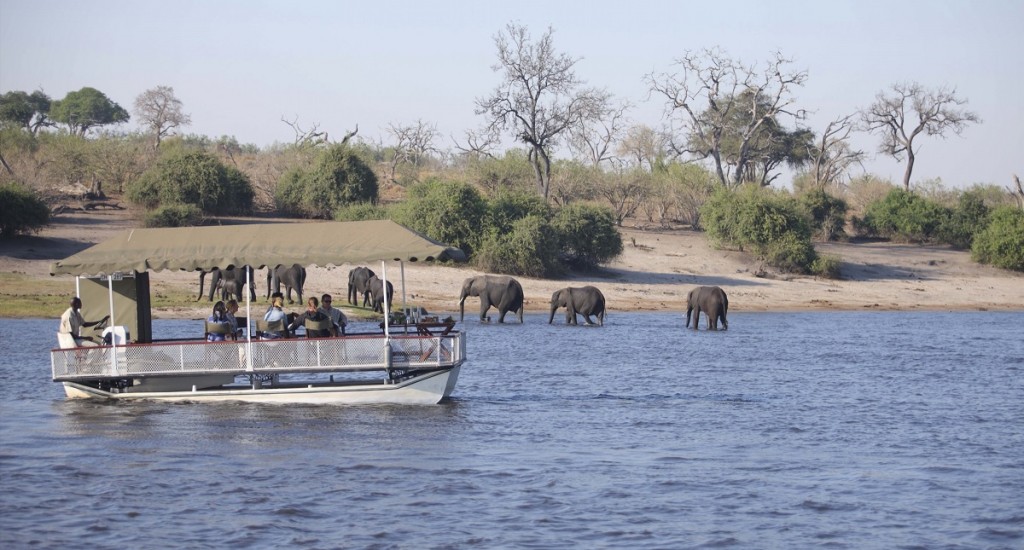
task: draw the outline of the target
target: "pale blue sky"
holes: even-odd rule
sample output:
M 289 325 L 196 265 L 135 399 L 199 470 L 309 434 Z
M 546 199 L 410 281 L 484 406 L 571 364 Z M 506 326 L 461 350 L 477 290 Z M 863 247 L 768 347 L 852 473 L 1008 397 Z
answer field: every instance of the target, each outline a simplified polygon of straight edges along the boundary
M 388 141 L 387 124 L 410 124 L 419 119 L 437 124 L 449 148 L 450 138 L 482 123 L 473 112 L 475 98 L 486 95 L 496 85 L 494 36 L 511 20 L 529 27 L 535 37 L 552 26 L 557 50 L 582 59 L 577 66 L 577 76 L 637 105 L 631 116 L 637 123 L 661 125 L 661 104 L 648 97 L 643 75 L 666 70 L 684 51 L 717 47 L 748 63 L 765 61 L 775 49 L 794 60 L 793 67 L 808 70 L 808 84 L 795 90 L 797 106 L 814 112 L 808 123 L 818 133 L 829 120 L 870 104 L 876 93 L 896 82 L 917 81 L 928 87 L 952 86 L 984 120 L 957 137 L 923 139 L 913 180 L 941 177 L 946 186 L 963 186 L 978 182 L 1008 185 L 1013 173 L 1024 175 L 1024 0 L 960 1 L 645 1 L 427 1 L 377 2 L 0 0 L 0 91 L 42 89 L 56 100 L 86 85 L 97 88 L 130 111 L 137 94 L 161 84 L 172 86 L 194 123 L 184 131 L 215 136 L 234 135 L 240 142 L 261 145 L 292 141 L 294 134 L 281 117 L 319 126 L 338 138 L 358 124 L 363 139 Z M 862 134 L 854 143 L 873 154 L 866 170 L 899 183 L 903 166 L 874 154 L 879 139 Z

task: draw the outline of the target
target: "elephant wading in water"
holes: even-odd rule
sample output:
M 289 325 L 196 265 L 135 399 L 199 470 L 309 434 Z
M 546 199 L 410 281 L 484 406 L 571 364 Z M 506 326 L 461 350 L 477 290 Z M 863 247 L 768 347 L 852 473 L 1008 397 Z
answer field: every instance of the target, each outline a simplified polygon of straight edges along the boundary
M 267 298 L 269 299 L 273 292 L 281 292 L 281 285 L 284 284 L 286 290 L 285 295 L 289 304 L 296 303 L 292 299 L 291 295 L 293 288 L 297 295 L 297 301 L 301 303 L 303 300 L 302 294 L 306 275 L 306 269 L 297 263 L 289 267 L 287 266 L 279 265 L 272 269 L 268 269 L 267 276 Z
M 350 305 L 359 306 L 359 295 L 363 295 L 363 307 L 367 306 L 370 302 L 370 288 L 369 283 L 370 279 L 376 277 L 375 273 L 370 269 L 366 267 L 357 267 L 349 271 L 348 288 L 348 301 Z
M 242 290 L 248 281 L 251 301 L 256 301 L 254 270 L 249 266 L 243 266 L 224 269 L 215 268 L 209 271 L 201 271 L 199 277 L 200 287 L 197 302 L 204 296 L 204 284 L 205 276 L 209 273 L 211 277 L 208 301 L 212 301 L 218 287 L 222 287 L 221 299 L 226 300 L 236 296 L 239 301 L 243 301 Z
M 383 285 L 384 281 L 374 275 L 369 280 L 368 284 L 371 303 L 372 303 L 373 311 L 382 313 L 385 311 L 383 306 L 385 297 Z M 386 296 L 388 310 L 391 311 L 392 302 L 394 291 L 392 283 L 388 280 Z
M 480 321 L 487 321 L 486 313 L 492 305 L 498 310 L 498 322 L 503 324 L 505 314 L 509 312 L 515 312 L 520 323 L 523 323 L 524 293 L 522 287 L 516 279 L 506 276 L 482 275 L 466 279 L 463 284 L 460 296 L 460 322 L 464 317 L 464 306 L 466 298 L 470 296 L 480 296 Z
M 552 294 L 549 319 L 550 325 L 553 321 L 556 310 L 561 307 L 566 307 L 566 324 L 577 325 L 577 314 L 583 315 L 587 325 L 594 324 L 590 316 L 595 315 L 599 325 L 603 326 L 603 322 L 605 314 L 605 299 L 600 290 L 592 286 L 587 286 L 579 288 L 569 287 L 558 290 Z
M 698 329 L 700 315 L 702 311 L 708 316 L 708 330 L 718 330 L 718 320 L 722 323 L 723 331 L 728 329 L 727 317 L 728 301 L 726 294 L 719 286 L 702 286 L 694 289 L 689 292 L 687 300 L 686 327 L 689 328 L 691 312 L 693 312 L 694 331 Z

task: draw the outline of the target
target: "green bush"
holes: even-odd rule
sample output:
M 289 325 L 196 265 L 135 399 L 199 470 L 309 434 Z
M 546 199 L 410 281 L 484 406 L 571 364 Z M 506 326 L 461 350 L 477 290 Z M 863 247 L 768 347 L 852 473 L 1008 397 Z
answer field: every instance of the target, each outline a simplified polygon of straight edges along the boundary
M 49 223 L 50 212 L 45 203 L 32 191 L 17 183 L 0 184 L 0 238 L 9 238 L 15 235 L 36 232 Z
M 972 257 L 975 261 L 1017 271 L 1024 271 L 1024 211 L 1010 206 L 1003 206 L 992 212 L 989 223 L 986 228 L 975 234 L 972 247 Z
M 129 201 L 151 209 L 164 205 L 175 206 L 186 204 L 194 205 L 203 212 L 213 214 L 247 214 L 252 212 L 254 192 L 247 176 L 235 168 L 224 165 L 213 155 L 199 151 L 177 150 L 168 153 L 161 157 L 155 165 L 126 187 L 126 194 Z
M 786 232 L 777 239 L 767 244 L 763 255 L 768 264 L 786 272 L 793 273 L 809 274 L 818 258 L 813 246 L 809 239 L 801 237 L 794 232 Z
M 863 220 L 855 225 L 868 236 L 873 236 L 906 242 L 934 242 L 938 240 L 938 230 L 951 215 L 951 211 L 937 203 L 901 189 L 893 189 L 881 200 L 868 205 Z
M 384 220 L 389 218 L 387 209 L 379 205 L 366 202 L 362 202 L 344 206 L 334 211 L 333 219 L 336 221 L 353 221 L 376 220 Z
M 275 192 L 275 202 L 278 209 L 285 214 L 306 218 L 329 219 L 337 209 L 350 204 L 363 202 L 376 203 L 378 196 L 378 181 L 371 168 L 353 151 L 344 145 L 335 145 L 321 152 L 312 169 L 308 171 L 298 168 L 286 172 L 282 177 Z
M 787 194 L 753 186 L 745 186 L 737 190 L 718 189 L 704 205 L 701 210 L 703 224 L 711 241 L 718 246 L 733 246 L 753 252 L 766 260 L 768 264 L 783 270 L 798 273 L 810 273 L 817 255 L 810 241 L 811 231 L 806 210 L 797 200 Z
M 474 262 L 479 269 L 490 272 L 537 277 L 557 277 L 565 272 L 559 261 L 559 240 L 546 219 L 534 214 L 530 214 L 511 223 L 510 231 L 500 232 L 493 232 L 484 240 L 474 258 Z
M 487 224 L 491 232 L 504 233 L 511 231 L 515 222 L 531 215 L 536 216 L 546 221 L 551 218 L 551 208 L 536 192 L 528 191 L 505 190 L 498 193 L 497 196 L 488 201 L 488 207 Z
M 443 243 L 460 248 L 470 256 L 488 233 L 485 223 L 488 210 L 486 201 L 474 187 L 465 183 L 436 180 L 430 180 L 410 187 L 405 201 L 395 206 L 391 213 L 394 221 Z
M 976 191 L 968 191 L 961 194 L 957 205 L 941 223 L 937 231 L 937 237 L 940 241 L 962 249 L 970 249 L 975 235 L 987 226 L 991 210 L 986 204 L 984 196 Z
M 201 224 L 203 220 L 203 213 L 197 206 L 190 204 L 167 204 L 158 207 L 145 215 L 144 220 L 145 227 L 177 227 L 196 226 Z
M 811 264 L 811 272 L 820 277 L 831 279 L 839 279 L 841 276 L 841 258 L 831 255 L 824 255 L 819 257 Z
M 845 200 L 831 195 L 821 189 L 814 189 L 799 196 L 799 201 L 810 214 L 812 227 L 818 238 L 824 241 L 830 241 L 845 237 L 845 231 L 846 215 L 848 207 Z
M 562 260 L 571 267 L 581 269 L 592 269 L 617 257 L 623 250 L 622 238 L 616 227 L 615 217 L 609 209 L 586 204 L 573 203 L 560 209 L 553 218 L 552 226 L 560 237 Z

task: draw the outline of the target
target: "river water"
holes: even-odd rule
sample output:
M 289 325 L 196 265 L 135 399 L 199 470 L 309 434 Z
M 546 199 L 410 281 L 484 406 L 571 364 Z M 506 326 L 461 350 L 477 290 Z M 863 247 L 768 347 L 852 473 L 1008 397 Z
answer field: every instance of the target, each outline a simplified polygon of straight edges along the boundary
M 466 323 L 469 356 L 451 402 L 433 406 L 283 406 L 240 404 L 119 404 L 64 400 L 61 386 L 50 381 L 48 349 L 54 345 L 55 320 L 0 320 L 0 372 L 5 391 L 0 417 L 0 544 L 5 548 L 43 547 L 140 548 L 561 548 L 808 548 L 1023 548 L 1024 540 L 1024 312 L 920 313 L 732 313 L 728 332 L 686 331 L 678 314 L 610 314 L 605 327 L 547 325 L 546 316 L 528 315 L 524 325 Z M 196 321 L 156 321 L 155 334 L 183 335 L 196 330 Z

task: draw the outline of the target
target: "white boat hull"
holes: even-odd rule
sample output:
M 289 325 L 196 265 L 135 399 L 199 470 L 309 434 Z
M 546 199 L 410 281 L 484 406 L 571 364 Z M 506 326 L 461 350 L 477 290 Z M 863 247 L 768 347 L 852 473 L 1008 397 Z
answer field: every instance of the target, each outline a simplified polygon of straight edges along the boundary
M 433 371 L 393 383 L 371 382 L 356 384 L 311 384 L 306 386 L 226 387 L 178 391 L 142 391 L 110 392 L 77 382 L 63 381 L 67 398 L 83 398 L 121 400 L 150 400 L 180 402 L 242 402 L 292 404 L 362 404 L 373 403 L 396 404 L 436 404 L 449 397 L 456 384 L 461 367 L 457 366 L 450 369 Z

